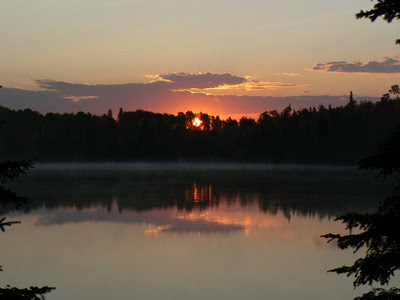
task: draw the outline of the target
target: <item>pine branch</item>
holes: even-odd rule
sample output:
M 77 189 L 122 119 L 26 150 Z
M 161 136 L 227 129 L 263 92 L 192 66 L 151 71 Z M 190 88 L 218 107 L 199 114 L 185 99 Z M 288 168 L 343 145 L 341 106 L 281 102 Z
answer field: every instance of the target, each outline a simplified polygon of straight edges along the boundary
M 0 165 L 0 179 L 3 183 L 7 180 L 13 180 L 19 176 L 19 175 L 24 174 L 31 168 L 33 168 L 33 164 L 35 159 L 18 161 L 9 161 L 1 162 Z

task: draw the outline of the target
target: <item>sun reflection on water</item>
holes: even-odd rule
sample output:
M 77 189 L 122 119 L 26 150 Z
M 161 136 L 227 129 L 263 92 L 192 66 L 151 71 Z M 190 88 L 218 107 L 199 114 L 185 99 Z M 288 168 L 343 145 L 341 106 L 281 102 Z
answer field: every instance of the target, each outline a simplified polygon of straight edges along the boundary
M 193 185 L 194 186 L 188 187 L 186 187 L 185 192 L 185 198 L 186 202 L 193 202 L 197 203 L 201 202 L 206 201 L 212 202 L 212 185 L 210 184 L 201 185 L 197 185 L 195 181 L 194 180 Z

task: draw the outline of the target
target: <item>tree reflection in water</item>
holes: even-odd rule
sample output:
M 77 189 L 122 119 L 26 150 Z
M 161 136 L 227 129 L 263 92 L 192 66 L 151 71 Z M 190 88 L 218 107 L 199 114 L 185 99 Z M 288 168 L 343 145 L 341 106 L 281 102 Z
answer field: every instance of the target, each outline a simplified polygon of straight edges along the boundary
M 52 209 L 61 207 L 85 210 L 101 206 L 111 210 L 112 205 L 117 206 L 120 214 L 129 209 L 139 212 L 157 209 L 175 209 L 182 211 L 205 210 L 218 207 L 223 203 L 229 206 L 235 204 L 245 207 L 256 205 L 260 210 L 275 215 L 282 212 L 289 221 L 295 214 L 307 217 L 331 218 L 353 210 L 369 212 L 376 207 L 387 187 L 361 174 L 355 174 L 346 170 L 328 171 L 311 171 L 307 170 L 289 171 L 218 171 L 214 172 L 167 170 L 136 170 L 120 168 L 103 169 L 99 168 L 86 169 L 72 168 L 62 171 L 44 168 L 27 175 L 17 184 L 17 188 L 27 194 L 31 200 L 29 207 L 24 208 L 27 212 L 41 208 Z M 57 190 L 57 197 L 53 196 Z

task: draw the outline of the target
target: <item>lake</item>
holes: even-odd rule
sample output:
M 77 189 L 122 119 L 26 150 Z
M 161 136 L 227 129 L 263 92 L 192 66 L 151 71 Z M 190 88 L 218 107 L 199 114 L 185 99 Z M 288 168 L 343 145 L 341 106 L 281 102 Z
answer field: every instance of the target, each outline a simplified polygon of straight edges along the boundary
M 1 234 L 2 246 L 0 261 L 4 271 L 0 273 L 2 285 L 23 287 L 48 285 L 57 287 L 45 299 L 76 299 L 230 299 L 305 299 L 351 299 L 363 292 L 362 288 L 353 291 L 352 279 L 326 272 L 331 268 L 351 263 L 355 258 L 351 251 L 342 251 L 319 236 L 329 232 L 344 233 L 343 224 L 334 221 L 335 217 L 350 211 L 373 212 L 391 189 L 374 177 L 350 167 L 218 164 L 48 164 L 40 165 L 10 185 L 17 193 L 30 199 L 29 205 L 20 212 L 10 208 L 2 208 L 2 216 L 23 222 L 11 227 Z

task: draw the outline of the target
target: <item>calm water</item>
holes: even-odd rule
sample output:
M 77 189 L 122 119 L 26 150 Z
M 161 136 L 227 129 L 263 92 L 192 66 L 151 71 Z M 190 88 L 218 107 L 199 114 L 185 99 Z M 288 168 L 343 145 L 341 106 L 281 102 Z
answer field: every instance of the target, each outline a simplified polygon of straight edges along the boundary
M 352 290 L 352 279 L 325 272 L 330 268 L 352 262 L 354 258 L 351 252 L 340 251 L 319 237 L 322 233 L 343 232 L 343 226 L 332 219 L 347 211 L 372 212 L 390 189 L 368 175 L 355 172 L 353 168 L 340 168 L 289 166 L 151 164 L 103 165 L 41 165 L 11 185 L 17 192 L 30 198 L 30 205 L 22 212 L 3 208 L 2 215 L 12 220 L 19 220 L 23 223 L 13 226 L 1 235 L 0 262 L 5 272 L 0 273 L 2 285 L 9 284 L 13 286 L 49 285 L 57 288 L 46 299 L 227 299 L 351 299 L 364 290 Z

